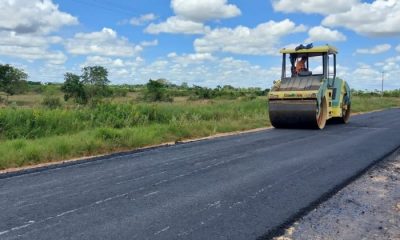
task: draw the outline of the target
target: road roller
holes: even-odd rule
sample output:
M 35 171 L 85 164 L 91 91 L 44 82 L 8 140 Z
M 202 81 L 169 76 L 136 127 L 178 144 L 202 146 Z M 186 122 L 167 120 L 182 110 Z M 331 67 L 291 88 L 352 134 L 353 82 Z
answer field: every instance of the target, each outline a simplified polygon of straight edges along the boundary
M 351 109 L 351 92 L 349 86 L 344 80 L 337 76 L 336 59 L 338 52 L 335 47 L 328 45 L 315 47 L 311 44 L 306 46 L 301 45 L 293 49 L 288 49 L 284 48 L 280 52 L 282 55 L 282 67 L 281 78 L 275 81 L 268 95 L 269 111 L 270 123 L 276 128 L 306 128 L 323 129 L 327 122 L 346 123 L 349 121 Z

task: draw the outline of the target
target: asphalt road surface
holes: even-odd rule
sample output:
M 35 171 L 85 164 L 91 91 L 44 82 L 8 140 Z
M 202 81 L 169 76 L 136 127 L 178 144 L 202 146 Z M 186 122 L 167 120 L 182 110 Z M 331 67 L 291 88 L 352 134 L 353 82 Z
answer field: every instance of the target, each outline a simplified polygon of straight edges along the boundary
M 400 108 L 386 111 L 354 116 L 348 125 L 328 125 L 325 130 L 278 130 L 274 129 L 166 147 L 65 167 L 0 179 L 0 239 L 189 239 L 256 239 L 275 229 L 316 201 L 400 146 Z

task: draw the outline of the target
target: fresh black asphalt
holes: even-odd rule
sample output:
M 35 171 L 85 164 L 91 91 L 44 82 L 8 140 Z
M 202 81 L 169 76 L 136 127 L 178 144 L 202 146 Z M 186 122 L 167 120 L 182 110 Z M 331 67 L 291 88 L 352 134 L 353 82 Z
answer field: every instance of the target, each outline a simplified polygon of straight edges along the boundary
M 263 236 L 285 223 L 325 195 L 330 193 L 375 162 L 389 154 L 400 146 L 400 108 L 354 116 L 348 125 L 329 125 L 323 130 L 280 130 L 274 129 L 159 148 L 85 163 L 0 179 L 0 239 L 209 239 L 255 239 Z

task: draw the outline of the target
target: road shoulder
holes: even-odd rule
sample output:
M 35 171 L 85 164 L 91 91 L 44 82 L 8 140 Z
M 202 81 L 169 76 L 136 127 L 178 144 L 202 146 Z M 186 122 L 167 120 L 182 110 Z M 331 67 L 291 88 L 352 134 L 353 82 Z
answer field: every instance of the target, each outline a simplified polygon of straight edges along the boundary
M 285 230 L 285 234 L 274 238 L 274 240 L 322 239 L 400 239 L 400 149 L 385 160 L 374 167 L 355 181 L 341 190 L 331 198 L 303 217 Z

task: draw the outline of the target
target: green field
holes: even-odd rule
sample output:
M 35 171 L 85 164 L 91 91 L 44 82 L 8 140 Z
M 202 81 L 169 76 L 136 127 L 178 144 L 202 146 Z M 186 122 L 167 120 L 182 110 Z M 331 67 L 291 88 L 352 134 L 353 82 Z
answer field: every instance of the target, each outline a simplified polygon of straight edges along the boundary
M 270 126 L 267 112 L 267 101 L 265 96 L 257 97 L 245 95 L 231 99 L 223 98 L 190 100 L 189 96 L 175 96 L 172 102 L 145 102 L 137 99 L 137 93 L 130 93 L 123 97 L 118 97 L 110 99 L 94 106 L 82 106 L 68 102 L 59 107 L 52 109 L 41 105 L 43 95 L 32 93 L 10 97 L 11 103 L 0 108 L 0 169 L 25 166 L 46 162 L 57 161 L 80 157 L 133 149 L 151 145 L 213 135 L 219 133 L 238 131 Z M 355 96 L 353 99 L 352 112 L 362 112 L 400 106 L 400 97 Z M 55 97 L 62 98 L 61 93 Z

